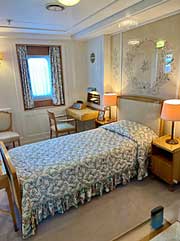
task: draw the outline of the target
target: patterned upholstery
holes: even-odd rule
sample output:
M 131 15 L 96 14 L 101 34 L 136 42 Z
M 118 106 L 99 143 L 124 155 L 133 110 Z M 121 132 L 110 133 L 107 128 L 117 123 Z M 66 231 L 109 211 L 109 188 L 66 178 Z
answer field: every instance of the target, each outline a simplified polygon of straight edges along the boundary
M 61 131 L 63 132 L 68 131 L 72 131 L 70 130 L 74 131 L 74 126 L 72 124 L 68 123 L 57 123 L 57 126 L 58 132 L 62 132 Z M 52 127 L 51 125 L 51 129 L 55 132 L 56 131 L 55 126 L 54 124 Z
M 17 140 L 19 146 L 20 144 L 20 137 L 18 133 L 14 132 L 13 133 L 12 124 L 12 114 L 11 112 L 1 111 L 0 112 L 0 141 L 4 142 L 5 144 L 13 142 L 13 147 L 15 147 L 15 143 Z
M 54 131 L 57 138 L 58 136 L 58 134 L 67 133 L 69 134 L 72 131 L 76 132 L 76 123 L 75 119 L 70 119 L 65 115 L 60 115 L 56 117 L 54 112 L 48 111 L 49 122 L 50 126 L 50 138 L 52 138 L 52 135 Z M 61 119 L 62 118 L 64 119 Z
M 0 132 L 3 131 L 4 131 L 8 130 L 11 126 L 11 124 L 10 113 L 6 112 L 2 112 L 4 111 L 0 112 Z

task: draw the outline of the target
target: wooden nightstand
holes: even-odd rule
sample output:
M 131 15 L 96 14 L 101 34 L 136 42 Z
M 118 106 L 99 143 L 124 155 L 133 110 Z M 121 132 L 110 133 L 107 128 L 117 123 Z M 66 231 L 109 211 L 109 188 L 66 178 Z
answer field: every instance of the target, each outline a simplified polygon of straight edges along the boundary
M 166 140 L 171 137 L 167 136 L 162 136 L 162 137 L 155 139 L 152 144 L 152 159 L 151 157 L 152 163 L 152 173 L 159 177 L 166 182 L 171 185 L 177 184 L 180 180 L 180 138 L 176 138 L 179 142 L 178 144 L 174 145 L 166 144 Z
M 95 124 L 96 128 L 103 125 L 113 123 L 111 122 L 116 122 L 116 120 L 112 119 L 111 120 L 107 119 L 106 119 L 102 121 L 96 119 L 95 122 Z

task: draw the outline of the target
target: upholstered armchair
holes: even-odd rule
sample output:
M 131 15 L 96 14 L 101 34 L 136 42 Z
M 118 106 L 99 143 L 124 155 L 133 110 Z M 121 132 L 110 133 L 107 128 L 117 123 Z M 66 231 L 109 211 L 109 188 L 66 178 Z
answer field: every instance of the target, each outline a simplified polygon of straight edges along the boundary
M 72 132 L 77 132 L 76 120 L 72 118 L 68 118 L 68 116 L 66 115 L 62 115 L 54 116 L 56 115 L 52 112 L 48 111 L 49 122 L 50 128 L 50 138 L 52 138 L 54 132 L 56 137 L 58 137 L 60 133 L 61 134 L 66 134 L 64 133 L 70 134 Z
M 12 143 L 14 148 L 15 146 L 16 141 L 20 146 L 20 138 L 19 134 L 13 131 L 12 128 L 12 113 L 3 111 L 0 111 L 0 141 L 4 142 L 5 144 Z

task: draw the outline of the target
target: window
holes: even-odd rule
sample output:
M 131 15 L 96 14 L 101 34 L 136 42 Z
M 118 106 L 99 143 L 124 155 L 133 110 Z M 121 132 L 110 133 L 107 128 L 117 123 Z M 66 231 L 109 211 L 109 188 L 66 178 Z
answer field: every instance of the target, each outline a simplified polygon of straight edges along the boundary
M 165 74 L 171 73 L 172 69 L 172 64 L 174 60 L 173 55 L 174 54 L 167 54 L 165 57 L 165 69 L 164 70 Z
M 24 109 L 29 110 L 34 108 L 50 106 L 60 106 L 65 104 L 63 78 L 62 58 L 61 51 L 61 46 L 56 46 L 34 45 L 16 45 L 17 51 L 21 81 L 23 99 L 24 103 Z
M 49 56 L 28 56 L 28 65 L 30 77 L 33 99 L 36 100 L 51 99 L 52 95 L 51 79 L 50 72 L 50 61 Z

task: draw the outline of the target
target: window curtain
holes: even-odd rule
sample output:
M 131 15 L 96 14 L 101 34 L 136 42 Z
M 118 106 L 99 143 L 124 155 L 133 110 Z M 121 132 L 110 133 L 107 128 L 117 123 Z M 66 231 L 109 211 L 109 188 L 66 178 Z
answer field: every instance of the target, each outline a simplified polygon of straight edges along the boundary
M 21 78 L 22 83 L 22 87 L 24 102 L 24 106 L 26 110 L 34 108 L 34 103 L 33 98 L 31 85 L 30 81 L 30 77 L 28 68 L 27 55 L 27 47 L 23 45 L 24 46 L 17 46 L 17 51 L 19 62 Z
M 61 51 L 60 47 L 56 46 L 51 46 L 49 47 L 49 51 L 51 66 L 51 72 L 52 90 L 53 94 L 52 96 L 52 100 L 54 105 L 64 105 L 65 103 L 64 97 L 63 82 L 62 72 L 61 55 Z

